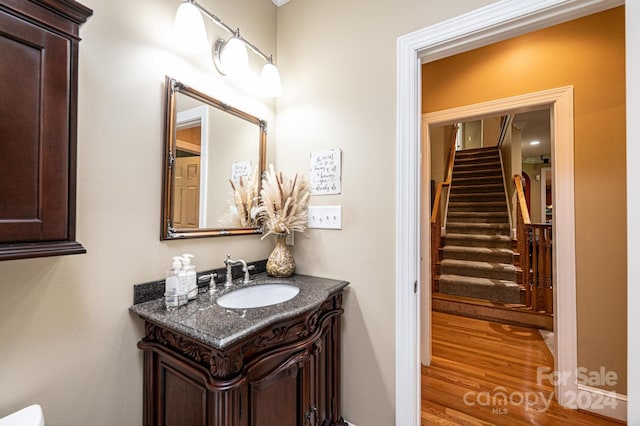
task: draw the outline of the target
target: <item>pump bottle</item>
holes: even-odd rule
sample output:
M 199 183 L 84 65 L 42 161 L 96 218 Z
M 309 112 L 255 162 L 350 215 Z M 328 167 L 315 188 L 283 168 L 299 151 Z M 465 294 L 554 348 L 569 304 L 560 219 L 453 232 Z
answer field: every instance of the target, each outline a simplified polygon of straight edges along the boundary
M 190 254 L 185 254 L 182 256 L 183 272 L 183 277 L 186 281 L 188 292 L 188 300 L 193 300 L 197 298 L 198 292 L 196 266 L 191 264 L 191 260 L 194 256 Z
M 176 309 L 180 304 L 180 293 L 181 293 L 179 277 L 178 276 L 182 265 L 179 256 L 175 256 L 173 260 L 172 268 L 167 271 L 165 283 L 165 305 L 168 310 Z

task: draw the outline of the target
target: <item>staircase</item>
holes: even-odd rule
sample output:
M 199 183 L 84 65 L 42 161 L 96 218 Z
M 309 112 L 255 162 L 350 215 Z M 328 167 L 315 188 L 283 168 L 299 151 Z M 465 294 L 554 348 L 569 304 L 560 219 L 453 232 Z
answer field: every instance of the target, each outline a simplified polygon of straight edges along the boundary
M 456 151 L 450 190 L 444 245 L 441 252 L 440 273 L 438 280 L 438 292 L 446 294 L 481 299 L 508 304 L 521 304 L 521 290 L 517 282 L 518 269 L 514 264 L 514 254 L 510 232 L 510 226 L 499 150 L 495 147 Z

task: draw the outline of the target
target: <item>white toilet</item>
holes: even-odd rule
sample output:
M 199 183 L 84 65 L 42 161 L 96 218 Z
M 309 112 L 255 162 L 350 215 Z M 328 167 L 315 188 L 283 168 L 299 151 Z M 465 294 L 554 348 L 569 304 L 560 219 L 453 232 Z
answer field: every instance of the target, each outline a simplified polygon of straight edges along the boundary
M 7 416 L 0 419 L 0 426 L 45 426 L 44 417 L 41 406 L 36 404 L 22 409 Z

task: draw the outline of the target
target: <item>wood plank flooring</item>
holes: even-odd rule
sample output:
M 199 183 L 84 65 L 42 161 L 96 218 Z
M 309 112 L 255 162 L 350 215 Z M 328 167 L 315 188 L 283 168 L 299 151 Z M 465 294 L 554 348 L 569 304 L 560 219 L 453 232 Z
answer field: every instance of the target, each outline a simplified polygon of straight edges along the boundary
M 621 423 L 579 411 L 564 409 L 552 400 L 553 388 L 548 382 L 537 384 L 537 367 L 547 367 L 553 371 L 553 358 L 536 329 L 528 328 L 469 318 L 437 312 L 433 312 L 432 343 L 433 357 L 431 367 L 422 367 L 422 426 L 441 425 L 580 425 L 617 425 Z

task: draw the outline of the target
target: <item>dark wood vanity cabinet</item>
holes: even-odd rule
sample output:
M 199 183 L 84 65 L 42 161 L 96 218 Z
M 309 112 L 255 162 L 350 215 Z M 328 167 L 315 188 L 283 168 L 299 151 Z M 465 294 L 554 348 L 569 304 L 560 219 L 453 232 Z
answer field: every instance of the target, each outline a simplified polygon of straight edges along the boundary
M 145 325 L 145 336 L 137 346 L 144 351 L 144 426 L 304 426 L 346 425 L 340 414 L 340 320 L 342 312 L 342 291 L 328 298 L 318 309 L 272 325 L 243 339 L 224 350 L 218 350 L 148 321 Z
M 0 0 L 0 256 L 0 260 L 81 253 L 86 251 L 75 239 L 75 207 L 77 76 L 79 27 L 92 14 L 91 10 L 72 0 Z

